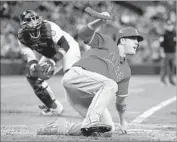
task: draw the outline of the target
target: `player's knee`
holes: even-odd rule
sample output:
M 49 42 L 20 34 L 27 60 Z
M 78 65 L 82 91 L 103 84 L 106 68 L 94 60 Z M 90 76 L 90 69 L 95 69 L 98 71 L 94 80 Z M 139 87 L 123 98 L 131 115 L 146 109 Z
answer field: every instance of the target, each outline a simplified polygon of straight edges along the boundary
M 105 88 L 109 89 L 112 93 L 116 93 L 118 89 L 118 87 L 117 83 L 112 80 L 111 80 L 104 82 Z
M 27 81 L 31 84 L 36 84 L 36 83 L 38 79 L 37 77 L 34 77 L 30 75 L 26 75 L 26 77 Z
M 70 88 L 71 84 L 71 81 L 69 79 L 63 78 L 62 80 L 62 84 L 64 88 Z
M 39 78 L 27 75 L 26 74 L 26 78 L 27 80 L 34 89 L 39 88 L 39 87 L 46 88 L 48 86 L 47 82 L 46 82 L 43 80 L 42 80 Z

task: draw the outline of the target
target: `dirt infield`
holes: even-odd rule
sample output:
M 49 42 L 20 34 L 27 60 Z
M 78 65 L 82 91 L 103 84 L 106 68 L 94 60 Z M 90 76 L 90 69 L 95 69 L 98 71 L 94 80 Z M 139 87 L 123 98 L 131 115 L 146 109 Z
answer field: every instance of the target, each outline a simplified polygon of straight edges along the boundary
M 176 95 L 176 87 L 172 87 L 164 88 L 160 86 L 157 77 L 152 76 L 148 77 L 144 76 L 137 77 L 133 77 L 132 81 L 130 85 L 130 91 L 131 95 L 128 100 L 127 117 L 129 124 L 128 134 L 122 135 L 118 130 L 118 125 L 119 121 L 118 116 L 115 109 L 114 103 L 110 103 L 109 109 L 112 115 L 117 127 L 117 131 L 113 136 L 108 138 L 104 137 L 89 137 L 79 136 L 57 135 L 43 136 L 45 135 L 36 135 L 36 131 L 42 126 L 52 120 L 57 119 L 66 119 L 70 121 L 81 121 L 82 119 L 72 108 L 69 104 L 65 98 L 60 82 L 61 77 L 56 77 L 49 81 L 49 83 L 54 91 L 57 97 L 63 104 L 65 108 L 64 114 L 61 116 L 44 117 L 39 115 L 39 109 L 37 109 L 37 105 L 42 104 L 33 93 L 31 88 L 26 82 L 26 80 L 22 77 L 16 76 L 18 77 L 2 77 L 1 88 L 1 141 L 65 141 L 70 142 L 77 141 L 81 142 L 90 141 L 122 141 L 126 142 L 129 141 L 133 142 L 138 141 L 177 141 L 176 134 L 176 101 L 161 109 L 151 115 L 147 118 L 141 123 L 136 124 L 130 123 L 134 120 L 144 112 L 150 108 Z M 141 80 L 147 80 L 145 82 Z
M 148 127 L 142 125 L 141 128 L 134 129 L 130 129 L 128 130 L 128 134 L 124 135 L 122 135 L 119 133 L 118 132 L 114 134 L 111 138 L 95 137 L 74 136 L 62 135 L 51 135 L 46 136 L 42 135 L 36 135 L 36 132 L 40 125 L 29 126 L 21 125 L 15 126 L 9 125 L 11 126 L 3 125 L 5 126 L 1 126 L 1 141 L 73 141 L 99 141 L 126 141 L 124 142 L 131 141 L 176 141 L 176 131 L 174 131 L 174 128 L 167 128 L 163 130 L 159 130 L 145 129 L 145 127 Z

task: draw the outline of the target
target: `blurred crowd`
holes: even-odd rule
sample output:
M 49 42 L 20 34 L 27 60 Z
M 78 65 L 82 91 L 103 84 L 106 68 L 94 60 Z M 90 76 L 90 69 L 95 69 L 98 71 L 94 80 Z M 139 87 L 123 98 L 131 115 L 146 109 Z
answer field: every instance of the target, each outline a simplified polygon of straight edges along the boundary
M 172 21 L 175 26 L 176 24 L 176 1 L 155 1 L 150 4 L 143 6 L 145 4 L 139 4 L 139 9 L 141 9 L 141 13 L 136 10 L 137 7 L 127 7 L 120 2 L 112 1 L 36 1 L 32 2 L 24 1 L 1 1 L 0 9 L 1 27 L 1 58 L 16 59 L 21 59 L 20 49 L 17 40 L 17 34 L 20 27 L 20 21 L 19 16 L 26 8 L 34 10 L 40 14 L 44 19 L 49 20 L 55 22 L 64 30 L 71 34 L 74 38 L 78 40 L 82 51 L 86 46 L 78 39 L 77 34 L 78 29 L 79 29 L 89 21 L 93 20 L 93 18 L 83 11 L 85 7 L 89 6 L 96 10 L 100 12 L 108 11 L 113 18 L 114 19 L 100 29 L 101 32 L 105 32 L 110 34 L 115 41 L 116 39 L 116 35 L 118 30 L 123 27 L 128 26 L 132 26 L 138 29 L 145 39 L 142 43 L 137 53 L 130 61 L 135 64 L 149 62 L 157 62 L 161 60 L 160 47 L 160 38 L 165 32 L 164 27 L 168 20 Z

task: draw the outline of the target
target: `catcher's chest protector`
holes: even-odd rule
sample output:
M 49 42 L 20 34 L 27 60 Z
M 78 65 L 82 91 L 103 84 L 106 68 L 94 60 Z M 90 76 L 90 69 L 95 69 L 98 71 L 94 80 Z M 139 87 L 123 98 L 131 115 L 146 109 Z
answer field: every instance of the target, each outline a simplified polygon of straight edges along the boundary
M 41 25 L 40 31 L 41 37 L 36 41 L 32 40 L 28 32 L 22 29 L 20 29 L 18 34 L 18 38 L 21 42 L 22 43 L 27 46 L 33 50 L 35 50 L 41 54 L 49 58 L 52 58 L 56 53 L 56 48 L 57 48 L 54 43 L 52 39 L 52 33 L 55 33 L 53 32 L 52 32 L 50 24 L 46 22 L 43 22 L 42 27 Z

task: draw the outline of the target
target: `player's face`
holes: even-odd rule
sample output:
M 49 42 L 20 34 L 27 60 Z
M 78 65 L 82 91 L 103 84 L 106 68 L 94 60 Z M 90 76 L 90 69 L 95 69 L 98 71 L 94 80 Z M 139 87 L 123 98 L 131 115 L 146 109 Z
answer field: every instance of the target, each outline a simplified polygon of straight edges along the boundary
M 39 31 L 40 28 L 42 23 L 42 18 L 37 15 L 36 13 L 32 14 L 28 13 L 24 18 L 23 26 L 26 30 L 27 31 L 28 31 L 32 39 L 33 38 L 38 38 L 40 34 Z
M 137 37 L 128 37 L 130 38 L 126 38 L 125 40 L 125 44 L 124 51 L 125 49 L 125 54 L 133 55 L 136 54 L 136 51 L 139 45 L 139 43 Z

